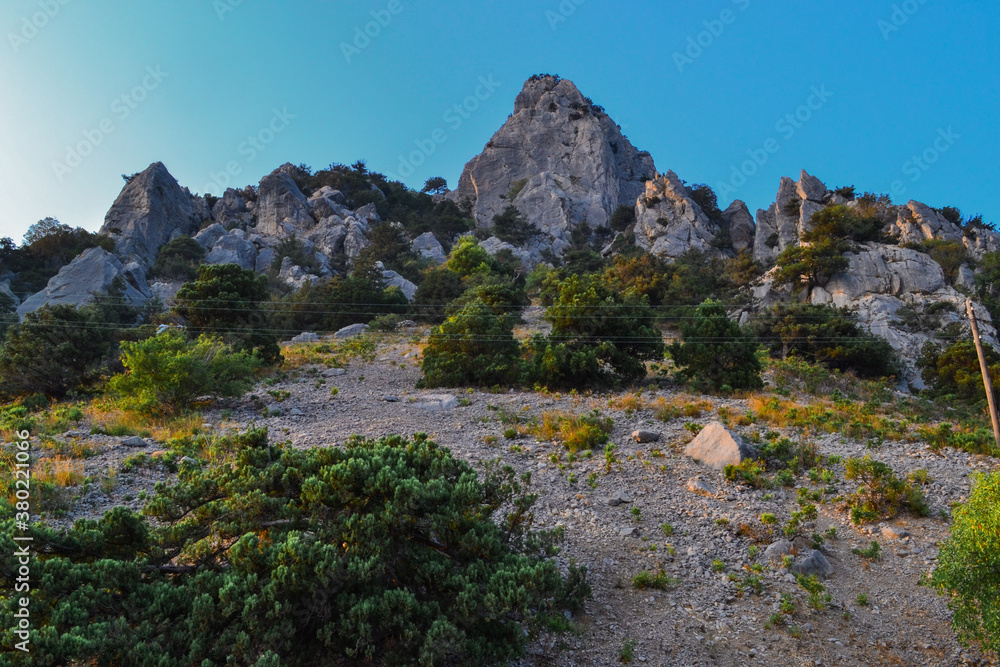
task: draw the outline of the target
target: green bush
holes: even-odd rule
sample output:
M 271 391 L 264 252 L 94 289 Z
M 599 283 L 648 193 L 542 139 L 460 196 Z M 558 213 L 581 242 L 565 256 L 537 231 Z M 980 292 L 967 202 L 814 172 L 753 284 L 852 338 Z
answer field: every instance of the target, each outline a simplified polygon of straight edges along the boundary
M 761 376 L 762 367 L 756 355 L 758 344 L 754 337 L 729 318 L 724 308 L 718 301 L 707 300 L 694 311 L 694 317 L 681 323 L 682 343 L 674 343 L 669 351 L 678 369 L 678 376 L 684 381 L 690 382 L 697 387 L 718 391 L 728 387 L 732 390 L 753 390 L 763 387 Z
M 31 589 L 32 649 L 21 664 L 162 665 L 297 665 L 336 664 L 441 665 L 506 663 L 523 656 L 528 637 L 544 628 L 565 627 L 564 610 L 579 611 L 590 592 L 584 568 L 571 567 L 564 577 L 553 558 L 557 533 L 530 532 L 532 495 L 527 495 L 513 469 L 492 464 L 482 475 L 423 436 L 348 441 L 344 448 L 296 449 L 289 443 L 269 444 L 266 431 L 254 430 L 213 443 L 211 464 L 180 463 L 177 482 L 161 485 L 145 510 L 149 520 L 117 507 L 98 521 L 82 520 L 64 534 L 38 522 L 30 528 L 36 544 L 47 545 L 32 564 L 32 580 L 46 583 Z M 13 647 L 16 600 L 13 577 L 0 577 L 0 640 Z M 16 572 L 13 514 L 0 509 L 0 570 Z
M 829 306 L 805 304 L 781 304 L 762 315 L 754 325 L 754 330 L 759 340 L 767 345 L 772 356 L 783 360 L 796 356 L 812 363 L 821 363 L 829 368 L 856 373 L 859 377 L 883 377 L 897 374 L 899 370 L 898 358 L 891 345 L 884 339 L 866 331 L 856 324 L 850 311 Z
M 127 371 L 111 378 L 108 389 L 117 394 L 123 407 L 147 414 L 174 414 L 187 408 L 194 399 L 201 396 L 239 397 L 253 386 L 253 374 L 260 362 L 245 351 L 234 353 L 218 339 L 203 335 L 194 341 L 188 341 L 180 332 L 168 331 L 138 342 L 122 342 L 122 363 Z
M 856 524 L 868 523 L 893 518 L 905 509 L 924 517 L 930 512 L 921 490 L 911 482 L 902 480 L 895 474 L 891 467 L 866 455 L 864 458 L 850 458 L 845 463 L 845 480 L 860 482 L 859 490 L 847 498 L 847 506 L 850 512 L 851 520 Z
M 192 281 L 197 277 L 197 270 L 207 254 L 203 246 L 192 238 L 187 236 L 180 236 L 166 243 L 160 250 L 155 262 L 151 268 L 149 276 L 150 279 L 158 278 L 168 280 Z
M 1000 474 L 994 473 L 989 475 L 975 474 L 973 487 L 968 501 L 955 508 L 949 537 L 941 544 L 936 567 L 930 578 L 930 585 L 949 598 L 949 606 L 953 614 L 952 624 L 962 643 L 981 642 L 982 648 L 995 654 L 1000 651 L 1000 598 L 996 595 L 1000 586 Z
M 662 360 L 664 349 L 662 334 L 654 325 L 654 317 L 646 299 L 633 294 L 623 294 L 603 281 L 600 276 L 571 276 L 559 284 L 557 296 L 545 314 L 545 319 L 553 325 L 549 337 L 535 335 L 528 347 L 534 381 L 552 387 L 581 387 L 596 384 L 611 384 L 634 382 L 643 378 L 647 373 L 645 362 Z
M 533 224 L 528 222 L 522 213 L 514 206 L 508 206 L 501 214 L 494 216 L 493 221 L 492 234 L 501 240 L 516 246 L 523 245 L 536 235 L 540 234 L 540 230 Z
M 30 226 L 20 248 L 9 238 L 0 239 L 0 276 L 8 272 L 15 274 L 11 284 L 12 291 L 21 297 L 44 289 L 49 280 L 63 267 L 89 248 L 100 247 L 110 252 L 114 250 L 114 241 L 110 238 L 89 232 L 81 228 L 74 229 L 53 218 L 46 218 Z
M 410 310 L 415 320 L 434 323 L 442 323 L 446 317 L 447 306 L 464 292 L 461 275 L 443 266 L 427 271 L 414 296 Z
M 928 386 L 927 393 L 935 398 L 952 397 L 959 400 L 975 403 L 986 401 L 985 389 L 978 355 L 974 343 L 969 339 L 957 341 L 943 349 L 932 343 L 926 343 L 917 362 L 922 378 Z M 1000 355 L 989 343 L 983 345 L 994 391 L 1000 388 Z
M 177 294 L 176 312 L 186 319 L 192 332 L 196 334 L 217 334 L 235 348 L 252 353 L 270 365 L 281 360 L 277 337 L 263 304 L 268 300 L 268 280 L 266 276 L 258 275 L 253 270 L 245 270 L 234 264 L 200 266 L 195 281 L 184 284 Z

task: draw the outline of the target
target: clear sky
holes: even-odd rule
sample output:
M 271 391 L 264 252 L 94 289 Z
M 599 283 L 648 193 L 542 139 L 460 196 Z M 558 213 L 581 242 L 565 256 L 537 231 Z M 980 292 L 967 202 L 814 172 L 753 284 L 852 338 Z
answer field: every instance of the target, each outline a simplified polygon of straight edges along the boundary
M 636 147 L 651 152 L 661 173 L 671 168 L 683 179 L 716 187 L 722 206 L 739 197 L 754 211 L 773 201 L 780 179 L 806 169 L 832 187 L 854 184 L 860 191 L 891 192 L 899 203 L 914 198 L 936 207 L 951 205 L 1000 223 L 997 181 L 1000 150 L 1000 4 L 983 0 L 816 0 L 806 3 L 723 0 L 648 3 L 593 0 L 374 0 L 369 2 L 229 0 L 4 0 L 0 7 L 0 235 L 20 240 L 28 225 L 47 215 L 95 231 L 123 185 L 121 176 L 162 160 L 183 186 L 217 195 L 230 167 L 234 185 L 254 183 L 285 161 L 319 167 L 365 159 L 372 170 L 403 176 L 421 139 L 426 151 L 405 183 L 418 189 L 429 176 L 443 175 L 454 187 L 463 166 L 504 122 L 526 77 L 549 72 L 572 80 L 618 122 Z M 466 118 L 448 111 L 477 93 L 485 97 Z M 427 144 L 435 130 L 444 130 L 444 142 Z

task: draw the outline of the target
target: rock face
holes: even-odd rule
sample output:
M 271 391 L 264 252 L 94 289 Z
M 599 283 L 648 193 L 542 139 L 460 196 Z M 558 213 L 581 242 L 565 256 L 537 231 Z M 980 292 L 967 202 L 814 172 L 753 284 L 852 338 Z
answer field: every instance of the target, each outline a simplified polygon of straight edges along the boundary
M 666 175 L 647 182 L 644 195 L 637 200 L 636 211 L 635 239 L 638 246 L 656 256 L 667 258 L 678 258 L 691 248 L 707 252 L 712 250 L 711 243 L 720 230 L 717 225 L 711 222 L 698 204 L 691 199 L 677 175 L 670 171 Z
M 289 174 L 291 166 L 287 163 L 262 179 L 259 186 L 258 201 L 258 218 L 256 232 L 262 235 L 284 236 L 294 232 L 300 234 L 312 228 L 316 222 L 310 213 L 308 201 Z
M 754 259 L 767 266 L 772 265 L 776 259 L 787 247 L 798 244 L 800 236 L 807 228 L 810 219 L 814 213 L 822 209 L 833 196 L 820 181 L 803 170 L 797 183 L 786 177 L 782 178 L 776 200 L 767 210 L 758 210 L 753 254 Z
M 237 226 L 246 227 L 252 219 L 252 213 L 254 206 L 252 202 L 248 204 L 242 193 L 229 187 L 225 192 L 223 197 L 216 202 L 212 209 L 212 218 L 221 225 L 228 227 Z
M 981 260 L 984 253 L 1000 251 L 1000 234 L 991 230 L 976 228 L 963 229 L 947 219 L 939 212 L 919 202 L 911 201 L 899 209 L 898 220 L 891 225 L 889 232 L 898 238 L 901 244 L 912 243 L 921 243 L 926 240 L 937 239 L 961 243 L 974 260 Z
M 244 269 L 254 269 L 257 259 L 258 251 L 255 245 L 247 239 L 245 233 L 241 230 L 237 229 L 218 238 L 213 245 L 211 250 L 205 258 L 205 264 L 235 264 Z
M 118 282 L 124 289 L 124 298 L 131 306 L 146 302 L 152 295 L 145 281 L 145 271 L 137 262 L 126 266 L 114 255 L 101 248 L 92 248 L 85 251 L 62 269 L 51 279 L 44 290 L 26 299 L 16 310 L 20 319 L 47 304 L 80 306 L 93 301 L 95 295 L 107 295 Z
M 740 200 L 735 200 L 723 213 L 723 218 L 729 227 L 732 248 L 738 253 L 747 250 L 752 250 L 754 245 L 756 230 L 756 225 L 746 204 Z
M 189 190 L 180 186 L 162 163 L 157 162 L 135 176 L 128 182 L 107 214 L 100 233 L 109 236 L 116 241 L 115 253 L 123 263 L 137 262 L 144 267 L 149 267 L 155 260 L 160 247 L 177 235 L 190 235 L 197 231 L 203 222 L 211 218 L 205 199 L 192 196 Z
M 714 422 L 707 425 L 685 449 L 685 455 L 713 468 L 721 471 L 728 465 L 737 465 L 747 458 L 754 458 L 756 453 L 741 437 L 733 433 L 721 423 Z
M 548 76 L 532 78 L 525 84 L 515 103 L 514 113 L 490 141 L 483 152 L 466 165 L 456 190 L 447 195 L 455 202 L 471 201 L 478 227 L 490 227 L 494 216 L 515 205 L 545 235 L 537 242 L 560 253 L 568 246 L 572 229 L 585 223 L 593 228 L 607 225 L 613 212 L 620 206 L 632 206 L 645 189 L 645 182 L 656 174 L 650 154 L 636 150 L 602 109 L 583 96 L 571 81 Z
M 426 259 L 430 260 L 437 264 L 442 264 L 446 261 L 446 257 L 443 246 L 431 232 L 426 232 L 412 241 L 412 249 Z

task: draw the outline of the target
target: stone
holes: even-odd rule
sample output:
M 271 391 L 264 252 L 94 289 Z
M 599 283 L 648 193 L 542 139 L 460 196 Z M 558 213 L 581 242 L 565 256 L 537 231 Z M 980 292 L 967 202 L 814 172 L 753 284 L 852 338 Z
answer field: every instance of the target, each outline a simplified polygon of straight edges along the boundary
M 383 276 L 386 287 L 396 287 L 402 292 L 408 301 L 412 301 L 417 290 L 417 285 L 403 277 L 395 271 L 387 270 L 383 270 Z
M 307 200 L 286 170 L 291 165 L 284 165 L 260 180 L 258 195 L 258 220 L 256 229 L 259 234 L 280 237 L 286 236 L 289 230 L 301 232 L 308 230 L 315 226 L 315 221 L 310 214 Z
M 327 378 L 344 376 L 347 372 L 346 369 L 338 368 L 332 368 L 326 370 L 322 372 L 322 376 Z
M 781 539 L 768 546 L 764 553 L 764 558 L 767 562 L 775 564 L 782 562 L 784 556 L 789 555 L 792 551 L 794 547 L 791 541 L 785 539 Z
M 478 244 L 491 256 L 495 256 L 501 252 L 506 250 L 523 263 L 528 264 L 532 264 L 532 256 L 530 252 L 517 247 L 496 237 L 491 237 L 483 241 Z
M 120 444 L 127 447 L 136 448 L 147 447 L 147 442 L 143 438 L 136 436 L 132 436 L 124 438 L 120 441 Z
M 117 256 L 99 247 L 94 247 L 83 252 L 67 265 L 61 268 L 57 275 L 50 279 L 45 289 L 29 297 L 17 307 L 17 314 L 21 318 L 47 304 L 79 306 L 92 302 L 96 295 L 108 295 L 119 278 L 124 286 L 123 299 L 130 305 L 141 305 L 150 299 L 152 294 L 137 264 L 123 265 Z
M 320 341 L 320 337 L 316 334 L 311 332 L 305 332 L 298 335 L 291 339 L 291 342 L 296 344 L 307 343 L 315 343 Z
M 716 493 L 716 488 L 708 482 L 700 478 L 696 478 L 689 480 L 686 487 L 690 492 L 707 497 L 713 497 Z
M 791 572 L 798 575 L 809 576 L 815 576 L 821 579 L 826 579 L 834 573 L 834 568 L 827 558 L 819 550 L 809 550 L 796 559 L 791 568 Z
M 147 268 L 152 265 L 162 246 L 176 236 L 194 234 L 210 216 L 207 204 L 203 198 L 193 196 L 187 188 L 182 188 L 162 163 L 156 162 L 142 172 L 134 176 L 124 187 L 109 211 L 99 232 L 115 240 L 115 253 L 124 264 L 135 261 Z
M 614 211 L 620 206 L 632 207 L 657 169 L 648 153 L 638 151 L 621 132 L 615 122 L 583 95 L 571 81 L 543 75 L 527 81 L 516 100 L 513 113 L 487 144 L 483 152 L 465 166 L 457 187 L 446 196 L 456 203 L 471 202 L 478 228 L 488 228 L 495 217 L 512 204 L 542 232 L 531 253 L 537 258 L 542 248 L 553 249 L 560 253 L 568 247 L 572 229 L 585 224 L 592 228 L 607 226 Z
M 723 213 L 723 217 L 730 229 L 730 238 L 733 249 L 738 253 L 747 250 L 752 250 L 754 243 L 756 231 L 756 224 L 746 204 L 740 200 L 735 200 Z
M 80 430 L 69 430 L 63 434 L 62 438 L 85 438 L 89 436 L 88 432 Z
M 312 194 L 308 200 L 308 204 L 315 219 L 320 220 L 333 216 L 342 216 L 349 212 L 346 206 L 347 202 L 346 198 L 343 193 L 328 186 L 324 186 Z
M 445 263 L 446 257 L 443 246 L 441 244 L 431 232 L 426 232 L 412 241 L 412 249 L 423 257 L 439 265 Z
M 901 528 L 890 526 L 886 526 L 881 529 L 882 536 L 891 540 L 900 540 L 909 536 L 909 532 Z
M 650 443 L 660 441 L 660 434 L 656 432 L 641 430 L 637 430 L 632 433 L 632 438 L 638 443 Z
M 194 236 L 194 240 L 203 246 L 207 250 L 212 249 L 218 240 L 227 234 L 226 230 L 220 223 L 214 223 L 200 231 Z
M 220 237 L 205 258 L 205 263 L 211 265 L 234 264 L 245 270 L 251 270 L 255 268 L 257 257 L 257 249 L 254 244 L 234 232 Z
M 370 327 L 366 324 L 355 324 L 343 328 L 335 333 L 334 336 L 339 339 L 346 339 L 355 337 L 366 333 Z
M 350 260 L 356 260 L 362 251 L 371 244 L 367 237 L 368 229 L 367 223 L 357 218 L 352 217 L 347 219 L 346 230 L 342 246 L 344 255 Z
M 279 280 L 296 289 L 300 289 L 305 286 L 314 284 L 319 281 L 319 276 L 308 272 L 298 265 L 294 265 L 289 257 L 284 257 L 282 261 L 278 276 Z
M 396 403 L 400 402 L 400 397 L 388 395 L 383 397 L 383 401 L 390 403 Z
M 296 407 L 297 408 L 293 408 L 289 411 L 289 415 L 295 417 L 299 417 L 304 416 L 304 412 L 300 409 Z
M 739 436 L 735 434 L 720 422 L 712 422 L 705 427 L 685 449 L 685 455 L 717 470 L 722 470 L 728 465 L 737 465 L 747 458 L 755 458 L 756 451 Z
M 221 226 L 245 226 L 252 220 L 252 213 L 242 192 L 228 187 L 222 197 L 215 204 L 212 209 L 212 218 Z
M 427 395 L 420 398 L 418 402 L 414 404 L 414 407 L 421 409 L 432 411 L 444 411 L 453 409 L 459 406 L 457 398 L 451 395 Z
M 627 491 L 620 490 L 617 491 L 607 498 L 607 504 L 614 507 L 633 502 L 633 499 Z
M 638 527 L 632 526 L 630 527 L 625 527 L 621 528 L 618 532 L 619 536 L 626 537 L 639 537 L 639 531 Z

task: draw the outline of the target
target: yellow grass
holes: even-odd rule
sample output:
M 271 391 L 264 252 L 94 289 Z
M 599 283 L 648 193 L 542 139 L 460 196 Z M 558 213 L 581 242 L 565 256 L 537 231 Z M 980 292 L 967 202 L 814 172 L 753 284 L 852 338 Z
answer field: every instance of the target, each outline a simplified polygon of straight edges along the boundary
M 60 457 L 52 459 L 46 459 L 40 462 L 34 473 L 35 480 L 41 482 L 49 482 L 61 487 L 77 486 L 84 480 L 83 465 L 81 461 Z

